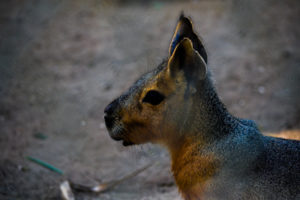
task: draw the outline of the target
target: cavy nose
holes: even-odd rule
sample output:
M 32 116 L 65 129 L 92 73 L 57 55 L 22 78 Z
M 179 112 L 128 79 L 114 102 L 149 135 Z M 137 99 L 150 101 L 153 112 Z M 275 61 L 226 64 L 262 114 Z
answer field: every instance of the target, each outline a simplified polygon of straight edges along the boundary
M 114 126 L 114 118 L 110 117 L 106 115 L 104 117 L 105 123 L 107 128 L 110 129 Z
M 104 112 L 106 115 L 110 115 L 113 114 L 114 111 L 117 107 L 118 103 L 118 99 L 116 99 L 113 101 L 108 105 L 106 107 L 104 110 Z

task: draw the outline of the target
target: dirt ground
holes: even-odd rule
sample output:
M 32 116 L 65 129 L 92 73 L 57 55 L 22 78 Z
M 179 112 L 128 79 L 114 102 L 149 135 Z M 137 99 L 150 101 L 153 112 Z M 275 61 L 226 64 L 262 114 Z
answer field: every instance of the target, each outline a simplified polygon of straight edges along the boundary
M 264 133 L 293 133 L 295 138 L 300 138 L 300 25 L 300 2 L 293 0 L 241 1 L 237 0 L 151 1 L 119 1 L 115 0 L 61 1 L 12 0 L 0 2 L 0 199 L 6 200 L 29 199 L 60 199 L 59 184 L 67 178 L 90 185 L 95 184 L 95 180 L 107 181 L 121 177 L 149 163 L 156 162 L 155 166 L 109 191 L 98 195 L 75 193 L 77 199 L 132 200 L 181 199 L 170 172 L 168 153 L 159 147 L 151 144 L 126 148 L 109 138 L 103 120 L 103 109 L 113 99 L 122 93 L 143 73 L 157 66 L 168 53 L 168 46 L 178 17 L 181 10 L 192 17 L 197 31 L 204 40 L 209 55 L 209 67 L 213 73 L 219 95 L 232 113 L 238 116 L 255 120 Z M 58 175 L 27 160 L 28 155 L 53 164 L 65 172 L 65 176 Z M 36 135 L 44 135 L 47 139 L 39 139 Z

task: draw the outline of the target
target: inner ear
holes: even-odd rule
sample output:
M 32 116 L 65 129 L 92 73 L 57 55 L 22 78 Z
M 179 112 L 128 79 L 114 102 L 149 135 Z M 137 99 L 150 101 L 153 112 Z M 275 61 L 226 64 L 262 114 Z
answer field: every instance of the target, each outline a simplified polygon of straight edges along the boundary
M 184 37 L 189 38 L 192 42 L 194 48 L 200 55 L 204 60 L 206 64 L 207 62 L 207 54 L 205 49 L 200 39 L 195 32 L 194 33 L 193 26 L 191 20 L 184 16 L 184 14 L 182 13 L 177 24 L 169 49 L 169 53 L 170 57 L 172 55 L 175 48 L 179 42 L 181 42 Z
M 200 55 L 193 47 L 192 41 L 188 38 L 183 38 L 181 42 L 176 46 L 168 62 L 168 71 L 171 77 L 176 78 L 182 71 L 187 81 L 191 83 L 195 83 L 195 84 L 200 80 L 204 80 L 206 76 L 206 64 L 204 60 Z

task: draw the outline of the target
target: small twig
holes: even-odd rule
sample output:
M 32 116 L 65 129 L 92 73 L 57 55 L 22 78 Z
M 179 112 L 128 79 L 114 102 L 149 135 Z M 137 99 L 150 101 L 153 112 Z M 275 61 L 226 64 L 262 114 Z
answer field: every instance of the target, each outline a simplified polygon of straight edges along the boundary
M 77 191 L 88 192 L 99 193 L 104 192 L 111 189 L 122 182 L 131 178 L 137 175 L 142 172 L 154 164 L 152 163 L 151 163 L 127 175 L 120 179 L 115 180 L 110 182 L 100 184 L 96 186 L 92 186 L 92 187 L 74 183 L 75 182 L 70 182 L 72 188 Z
M 102 183 L 98 185 L 92 187 L 76 183 L 69 181 L 70 183 L 71 188 L 77 191 L 88 192 L 99 193 L 104 192 L 111 189 L 122 182 L 135 176 L 142 172 L 154 164 L 156 163 L 151 163 L 147 165 L 123 177 L 123 178 L 112 181 L 106 183 Z M 65 174 L 63 172 L 63 171 L 57 168 L 50 164 L 36 158 L 34 158 L 30 156 L 28 156 L 27 159 L 39 165 L 57 173 L 61 175 Z

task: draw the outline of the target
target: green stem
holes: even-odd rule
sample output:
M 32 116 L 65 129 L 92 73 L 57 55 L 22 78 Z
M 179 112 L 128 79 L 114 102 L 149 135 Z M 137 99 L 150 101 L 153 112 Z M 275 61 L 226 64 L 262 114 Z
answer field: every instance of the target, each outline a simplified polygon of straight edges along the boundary
M 63 171 L 55 167 L 50 164 L 36 158 L 34 158 L 30 156 L 28 156 L 27 159 L 37 164 L 46 168 L 59 174 L 63 175 Z

